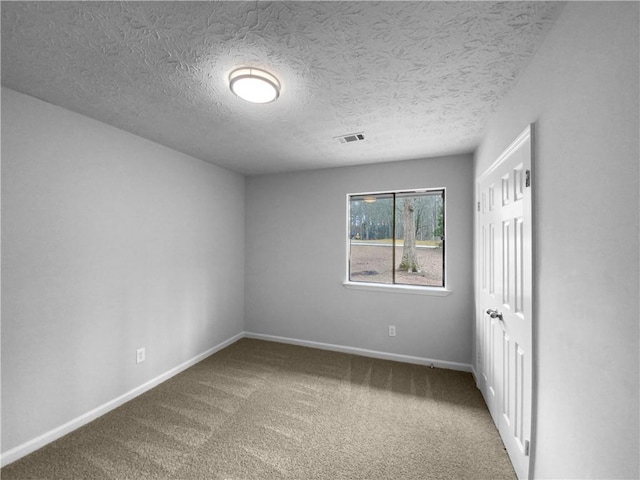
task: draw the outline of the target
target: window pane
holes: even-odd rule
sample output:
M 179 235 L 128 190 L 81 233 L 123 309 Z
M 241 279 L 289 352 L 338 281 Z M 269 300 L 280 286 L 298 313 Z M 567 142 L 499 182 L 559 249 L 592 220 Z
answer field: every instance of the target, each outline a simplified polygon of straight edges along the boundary
M 422 286 L 427 287 L 444 287 L 445 269 L 445 190 L 434 190 L 389 192 L 382 194 L 364 194 L 349 196 L 349 281 Z
M 395 283 L 400 284 L 443 287 L 444 280 L 444 191 L 432 191 L 424 193 L 397 194 L 395 211 L 396 227 Z
M 349 280 L 356 282 L 393 283 L 392 239 L 393 235 L 393 195 L 377 195 L 352 196 L 350 200 L 350 253 Z

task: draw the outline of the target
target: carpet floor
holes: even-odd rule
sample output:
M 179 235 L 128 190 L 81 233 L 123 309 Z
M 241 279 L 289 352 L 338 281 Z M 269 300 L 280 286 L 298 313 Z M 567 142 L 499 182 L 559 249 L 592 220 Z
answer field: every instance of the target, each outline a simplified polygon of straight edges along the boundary
M 137 479 L 236 479 L 316 479 L 320 480 L 355 479 L 515 479 L 514 472 L 483 399 L 470 374 L 244 338 L 153 389 L 87 425 L 0 470 L 1 479 Z

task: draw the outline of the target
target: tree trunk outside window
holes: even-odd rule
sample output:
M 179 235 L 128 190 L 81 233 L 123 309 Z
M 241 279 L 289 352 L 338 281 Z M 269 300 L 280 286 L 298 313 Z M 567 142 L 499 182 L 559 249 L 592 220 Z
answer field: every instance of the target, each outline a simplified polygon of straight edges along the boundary
M 402 261 L 399 267 L 399 270 L 410 272 L 420 272 L 420 267 L 418 261 L 416 249 L 416 236 L 414 214 L 415 208 L 414 199 L 410 197 L 404 199 L 403 217 L 404 229 L 404 241 Z

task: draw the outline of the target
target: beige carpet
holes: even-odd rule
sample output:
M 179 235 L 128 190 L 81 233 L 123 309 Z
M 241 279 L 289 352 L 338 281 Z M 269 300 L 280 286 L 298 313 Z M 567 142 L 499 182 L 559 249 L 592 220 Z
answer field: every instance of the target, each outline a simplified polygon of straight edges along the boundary
M 310 479 L 512 479 L 516 478 L 489 414 L 470 374 L 255 340 L 243 339 L 101 418 L 1 470 L 1 479 Z

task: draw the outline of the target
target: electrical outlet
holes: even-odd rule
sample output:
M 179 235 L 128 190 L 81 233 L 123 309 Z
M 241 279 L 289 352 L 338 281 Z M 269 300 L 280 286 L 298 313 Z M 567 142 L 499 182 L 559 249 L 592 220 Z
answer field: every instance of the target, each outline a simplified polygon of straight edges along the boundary
M 396 327 L 392 325 L 389 325 L 388 330 L 388 332 L 389 336 L 393 337 L 396 336 Z
M 142 348 L 137 349 L 136 354 L 136 363 L 138 363 L 138 364 L 145 361 L 146 354 L 145 349 L 144 347 Z

